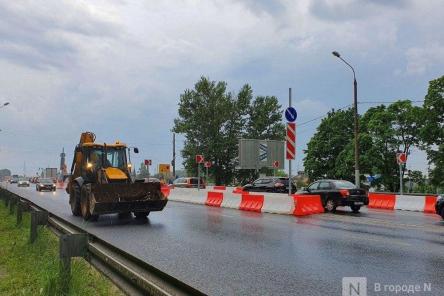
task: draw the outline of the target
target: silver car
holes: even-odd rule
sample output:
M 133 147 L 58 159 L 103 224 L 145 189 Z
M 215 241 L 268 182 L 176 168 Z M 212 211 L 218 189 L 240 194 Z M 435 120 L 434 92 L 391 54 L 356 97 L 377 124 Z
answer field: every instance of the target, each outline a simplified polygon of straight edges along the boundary
M 28 187 L 30 186 L 30 182 L 28 180 L 22 179 L 18 181 L 17 186 L 20 187 Z

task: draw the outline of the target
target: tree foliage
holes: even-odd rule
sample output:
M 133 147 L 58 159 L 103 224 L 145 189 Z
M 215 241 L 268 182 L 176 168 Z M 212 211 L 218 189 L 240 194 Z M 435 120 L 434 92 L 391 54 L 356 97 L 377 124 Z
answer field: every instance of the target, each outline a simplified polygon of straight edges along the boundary
M 432 185 L 444 187 L 444 108 L 444 76 L 440 77 L 440 78 L 430 81 L 428 91 L 423 104 L 423 118 L 424 124 L 421 130 L 421 137 L 424 149 L 427 151 L 428 159 L 433 167 L 430 173 Z
M 305 152 L 304 165 L 305 171 L 311 180 L 325 177 L 330 178 L 337 178 L 350 180 L 350 173 L 344 175 L 344 171 L 350 170 L 350 162 L 342 163 L 338 165 L 337 161 L 339 154 L 343 159 L 348 157 L 344 154 L 347 146 L 349 146 L 353 138 L 353 112 L 351 108 L 346 110 L 333 110 L 328 113 L 327 117 L 322 120 L 314 135 L 307 144 L 307 150 L 303 151 Z
M 375 183 L 383 185 L 388 190 L 395 190 L 399 183 L 399 168 L 396 162 L 396 152 L 402 152 L 409 153 L 412 147 L 419 143 L 419 132 L 421 124 L 421 108 L 412 105 L 410 100 L 400 100 L 388 106 L 381 105 L 369 109 L 359 120 L 360 132 L 359 136 L 360 168 L 360 174 L 382 175 Z M 327 117 L 323 119 L 316 132 L 307 145 L 306 156 L 304 160 L 304 167 L 311 180 L 324 177 L 354 181 L 354 151 L 353 114 L 352 109 L 329 112 Z
M 266 139 L 283 139 L 285 131 L 281 121 L 282 110 L 276 97 L 257 97 L 253 100 L 253 91 L 249 85 L 245 84 L 238 93 L 228 92 L 226 83 L 211 81 L 207 78 L 203 77 L 195 84 L 194 89 L 187 89 L 180 95 L 179 110 L 179 116 L 175 119 L 173 131 L 185 135 L 185 141 L 182 153 L 185 168 L 190 175 L 197 175 L 197 166 L 194 158 L 196 154 L 203 154 L 206 159 L 214 163 L 209 171 L 217 184 L 229 184 L 237 174 L 235 170 L 236 164 L 235 160 L 238 155 L 238 138 L 243 137 Z

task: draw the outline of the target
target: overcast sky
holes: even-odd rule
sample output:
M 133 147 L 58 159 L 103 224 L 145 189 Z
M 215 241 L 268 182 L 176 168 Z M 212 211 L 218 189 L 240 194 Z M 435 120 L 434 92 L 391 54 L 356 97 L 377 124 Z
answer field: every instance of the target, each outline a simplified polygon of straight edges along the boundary
M 236 91 L 245 83 L 251 84 L 255 95 L 276 95 L 284 106 L 288 103 L 288 88 L 293 87 L 293 100 L 301 123 L 324 114 L 331 108 L 339 108 L 352 103 L 352 72 L 330 53 L 336 50 L 356 67 L 360 101 L 392 101 L 398 99 L 423 100 L 429 81 L 444 74 L 444 2 L 440 0 L 405 1 L 399 0 L 320 0 L 256 1 L 252 0 L 188 1 L 73 1 L 47 0 L 42 1 L 0 1 L 0 104 L 8 100 L 10 105 L 0 110 L 0 168 L 9 168 L 21 175 L 26 161 L 26 175 L 33 175 L 39 167 L 58 166 L 60 151 L 64 146 L 70 166 L 73 150 L 81 132 L 87 130 L 95 132 L 99 141 L 111 142 L 117 139 L 140 148 L 141 152 L 134 160 L 138 162 L 150 157 L 155 165 L 171 161 L 171 131 L 180 94 L 195 83 L 202 75 L 214 80 L 226 80 L 229 90 Z M 293 169 L 302 168 L 302 151 L 318 124 L 320 120 L 298 127 L 298 158 Z M 415 152 L 408 167 L 424 170 L 427 166 L 423 153 Z M 359 107 L 361 113 L 373 105 L 363 103 Z M 183 137 L 178 137 L 178 148 L 182 147 Z

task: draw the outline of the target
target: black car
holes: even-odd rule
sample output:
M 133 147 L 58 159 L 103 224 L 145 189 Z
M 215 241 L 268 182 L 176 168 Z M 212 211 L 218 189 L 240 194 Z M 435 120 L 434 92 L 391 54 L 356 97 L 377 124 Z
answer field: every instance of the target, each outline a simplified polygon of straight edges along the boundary
M 435 204 L 435 209 L 437 214 L 439 214 L 444 220 L 444 196 L 441 195 L 440 197 L 439 195 Z
M 363 189 L 356 188 L 354 184 L 348 181 L 340 180 L 324 180 L 319 180 L 314 182 L 302 190 L 304 194 L 320 195 L 322 204 L 327 212 L 334 212 L 338 206 L 349 206 L 354 213 L 358 213 L 362 205 L 368 205 L 369 201 L 366 191 Z
M 289 181 L 288 177 L 263 177 L 256 180 L 251 184 L 248 184 L 243 187 L 243 191 L 256 192 L 264 192 L 285 193 L 289 193 Z M 292 193 L 295 193 L 297 190 L 296 185 L 292 182 Z
M 41 178 L 36 185 L 36 190 L 39 191 L 47 190 L 50 191 L 56 191 L 56 186 L 53 181 L 52 179 L 48 178 Z

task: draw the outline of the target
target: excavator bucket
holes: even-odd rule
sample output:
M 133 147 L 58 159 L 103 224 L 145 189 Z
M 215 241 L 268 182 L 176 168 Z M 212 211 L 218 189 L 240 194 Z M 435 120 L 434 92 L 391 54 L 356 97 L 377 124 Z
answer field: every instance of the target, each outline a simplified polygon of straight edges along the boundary
M 100 214 L 122 212 L 140 212 L 161 211 L 165 206 L 167 202 L 167 199 L 161 191 L 161 187 L 160 183 L 133 183 L 129 184 L 123 183 L 110 183 L 106 184 L 92 184 L 91 189 L 90 209 L 92 214 Z

